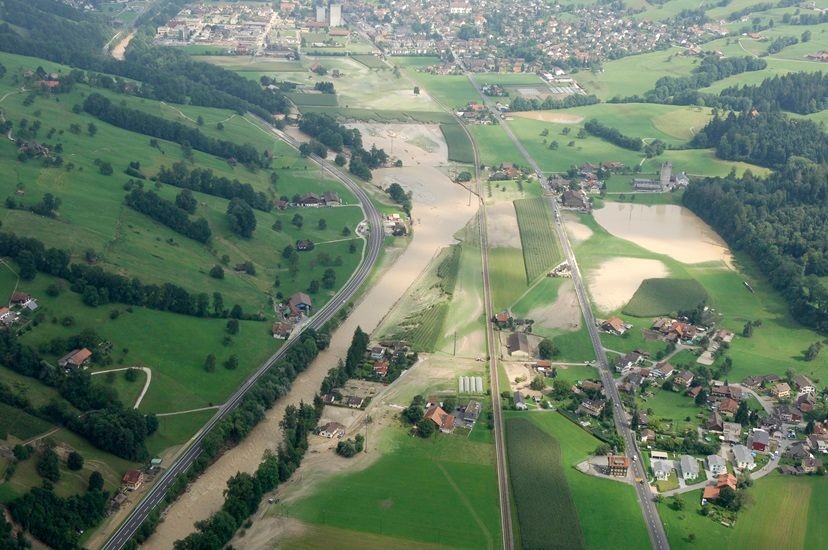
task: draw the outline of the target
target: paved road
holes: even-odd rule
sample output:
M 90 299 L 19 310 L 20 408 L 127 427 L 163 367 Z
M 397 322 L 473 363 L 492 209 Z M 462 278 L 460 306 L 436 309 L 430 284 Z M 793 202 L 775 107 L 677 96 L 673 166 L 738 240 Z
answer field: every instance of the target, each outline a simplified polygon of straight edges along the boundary
M 554 227 L 562 247 L 565 257 L 571 268 L 572 278 L 587 329 L 597 358 L 599 370 L 608 398 L 614 408 L 614 419 L 617 431 L 625 441 L 625 453 L 632 462 L 632 470 L 636 478 L 646 479 L 645 473 L 635 435 L 626 420 L 619 393 L 611 372 L 605 351 L 601 342 L 590 303 L 576 259 L 560 216 L 560 212 L 557 202 L 550 196 L 547 201 L 554 214 Z M 645 484 L 634 484 L 639 504 L 649 533 L 652 546 L 655 550 L 668 550 L 669 544 L 649 487 Z M 538 177 L 541 185 L 545 187 L 546 176 L 505 121 L 501 120 L 501 127 Z M 476 89 L 481 98 L 485 102 L 481 87 L 477 82 L 473 73 L 468 72 L 461 66 L 471 83 Z M 489 109 L 496 118 L 500 120 L 500 113 L 491 106 Z
M 104 546 L 103 550 L 120 550 L 133 535 L 152 510 L 162 501 L 167 490 L 178 476 L 182 475 L 201 453 L 201 443 L 210 430 L 238 406 L 246 394 L 266 371 L 282 358 L 297 339 L 300 332 L 294 334 L 290 340 L 260 366 L 227 400 L 216 413 L 186 445 L 183 451 L 153 485 L 123 523 L 118 528 Z M 303 326 L 302 330 L 309 328 L 318 329 L 332 317 L 359 289 L 367 279 L 377 259 L 383 243 L 383 233 L 380 215 L 364 190 L 348 175 L 319 157 L 311 156 L 311 160 L 321 167 L 324 171 L 347 186 L 357 197 L 369 223 L 366 248 L 359 266 L 346 283 L 331 300 L 311 317 L 310 321 Z M 275 136 L 297 149 L 299 144 L 297 140 L 270 126 Z

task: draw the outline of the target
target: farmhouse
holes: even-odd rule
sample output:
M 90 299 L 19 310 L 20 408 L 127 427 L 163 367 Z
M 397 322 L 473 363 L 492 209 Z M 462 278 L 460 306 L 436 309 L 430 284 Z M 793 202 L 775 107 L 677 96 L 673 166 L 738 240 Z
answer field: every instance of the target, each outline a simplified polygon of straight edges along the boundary
M 756 466 L 751 451 L 746 446 L 739 444 L 733 445 L 732 451 L 734 459 L 734 463 L 737 468 L 741 470 L 751 470 Z
M 709 418 L 705 424 L 705 429 L 715 432 L 719 432 L 723 431 L 724 424 L 721 416 L 718 411 L 714 410 Z
M 312 307 L 312 303 L 311 299 L 307 294 L 299 292 L 295 294 L 289 299 L 288 304 L 292 315 L 297 316 L 301 315 L 303 313 L 308 314 Z
M 656 435 L 652 429 L 646 428 L 640 431 L 640 441 L 643 443 L 650 443 L 655 441 Z
M 7 307 L 0 307 L 0 322 L 1 322 L 7 325 L 11 325 L 15 322 L 17 318 L 17 314 L 13 312 Z
M 608 455 L 607 458 L 609 475 L 617 477 L 626 477 L 629 467 L 630 461 L 628 457 L 621 455 Z
M 30 300 L 30 296 L 28 294 L 21 292 L 14 292 L 11 296 L 10 300 L 10 304 L 14 306 L 15 305 L 22 305 L 26 303 L 26 302 Z
M 707 467 L 711 474 L 715 476 L 726 473 L 727 472 L 726 461 L 724 458 L 718 455 L 709 455 L 706 460 L 707 460 Z
M 337 192 L 333 191 L 327 191 L 323 193 L 322 199 L 324 203 L 329 206 L 336 204 L 337 205 L 341 205 L 341 199 Z
M 345 426 L 340 423 L 336 422 L 328 422 L 320 428 L 319 433 L 322 437 L 333 438 L 338 438 L 342 437 L 345 433 Z
M 751 433 L 748 439 L 748 445 L 752 450 L 757 451 L 764 452 L 768 451 L 770 440 L 769 432 L 759 429 L 754 429 Z
M 561 202 L 564 207 L 581 210 L 587 210 L 589 209 L 587 200 L 582 192 L 578 192 L 571 190 L 565 190 L 562 196 Z
M 509 335 L 507 345 L 510 355 L 516 357 L 530 357 L 532 353 L 529 339 L 526 333 L 522 332 L 514 332 Z
M 293 328 L 293 324 L 288 322 L 279 322 L 272 325 L 272 334 L 274 338 L 283 339 L 283 340 L 287 339 L 290 335 Z
M 606 332 L 613 334 L 619 335 L 623 335 L 627 330 L 627 326 L 624 321 L 617 317 L 611 317 L 601 323 L 601 329 Z
M 682 477 L 685 481 L 694 480 L 699 476 L 699 468 L 698 461 L 693 457 L 689 455 L 682 455 L 680 458 L 680 466 Z
M 87 364 L 91 358 L 92 352 L 86 348 L 73 350 L 58 360 L 59 367 L 64 368 L 76 368 L 81 367 Z
M 791 389 L 789 385 L 785 382 L 781 382 L 776 384 L 772 387 L 771 392 L 774 397 L 778 399 L 782 399 L 790 397 Z
M 296 241 L 295 247 L 297 251 L 309 251 L 314 249 L 314 243 L 310 240 L 305 239 L 301 239 Z
M 318 194 L 314 193 L 304 193 L 300 198 L 299 204 L 303 206 L 318 206 L 324 203 L 322 198 Z
M 382 346 L 373 346 L 370 350 L 370 358 L 374 360 L 378 360 L 382 359 L 385 355 L 385 348 Z
M 357 409 L 362 407 L 364 402 L 364 398 L 357 396 L 348 396 L 343 398 L 343 402 L 347 407 L 351 408 L 355 408 Z
M 386 359 L 382 359 L 375 362 L 373 366 L 373 370 L 374 374 L 380 377 L 384 377 L 387 375 L 389 368 L 389 363 Z
M 123 476 L 122 483 L 127 490 L 134 491 L 140 488 L 144 480 L 144 477 L 142 472 L 138 470 L 128 470 Z
M 438 405 L 432 405 L 426 412 L 424 418 L 433 421 L 442 433 L 451 433 L 454 428 L 454 424 L 455 420 L 453 416 L 447 413 Z
M 812 395 L 816 393 L 816 388 L 813 382 L 807 377 L 803 375 L 798 375 L 794 377 L 794 382 L 799 392 L 805 394 Z
M 718 410 L 721 414 L 732 417 L 738 410 L 739 404 L 734 399 L 728 398 L 719 404 Z
M 513 397 L 515 410 L 526 410 L 527 406 L 522 395 L 520 391 L 515 391 Z

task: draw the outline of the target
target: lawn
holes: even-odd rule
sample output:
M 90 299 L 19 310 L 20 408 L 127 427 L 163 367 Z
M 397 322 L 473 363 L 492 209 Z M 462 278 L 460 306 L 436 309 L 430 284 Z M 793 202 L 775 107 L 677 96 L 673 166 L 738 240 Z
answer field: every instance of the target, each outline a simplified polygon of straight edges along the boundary
M 140 393 L 146 381 L 147 376 L 145 372 L 137 369 L 135 372 L 136 379 L 131 381 L 126 379 L 126 371 L 119 371 L 94 375 L 93 381 L 102 386 L 114 389 L 117 393 L 121 401 L 126 408 L 132 408 Z
M 418 68 L 432 64 L 439 63 L 439 59 L 424 57 L 394 57 L 392 61 L 394 65 L 399 66 L 405 70 L 406 74 L 431 96 L 449 110 L 454 110 L 466 105 L 469 101 L 480 101 L 480 97 L 477 91 L 466 76 L 456 75 L 436 75 L 415 70 Z
M 474 164 L 474 153 L 473 148 L 468 136 L 459 123 L 445 123 L 440 125 L 440 129 L 445 139 L 448 149 L 448 160 L 468 164 Z
M 468 128 L 477 144 L 481 163 L 487 166 L 499 166 L 502 164 L 526 165 L 526 161 L 517 149 L 514 144 L 499 125 L 472 125 Z
M 208 410 L 175 415 L 157 417 L 159 425 L 158 430 L 146 439 L 146 445 L 150 454 L 154 456 L 160 455 L 166 450 L 177 445 L 180 445 L 191 437 L 215 414 L 216 410 Z
M 551 211 L 546 198 L 538 198 L 515 200 L 514 205 L 518 222 L 526 274 L 527 283 L 531 284 L 535 279 L 545 274 L 563 259 L 556 233 L 554 232 Z
M 337 105 L 337 98 L 335 94 L 319 93 L 290 93 L 286 94 L 295 105 L 300 108 L 307 106 L 318 106 L 333 107 Z
M 762 548 L 794 549 L 820 547 L 828 536 L 828 527 L 823 519 L 828 510 L 828 480 L 823 477 L 795 477 L 772 474 L 755 482 L 749 490 L 749 503 L 739 514 L 733 528 L 727 528 L 703 516 L 698 513 L 701 491 L 694 491 L 683 495 L 687 504 L 682 511 L 673 510 L 669 505 L 669 498 L 659 505 L 659 511 L 672 549 L 718 547 L 739 549 Z M 690 541 L 689 534 L 694 534 L 694 541 Z
M 586 547 L 592 549 L 618 549 L 618 526 L 624 526 L 624 547 L 629 548 L 649 548 L 649 541 L 643 518 L 637 503 L 634 489 L 628 485 L 583 474 L 573 467 L 589 456 L 601 442 L 558 413 L 531 413 L 506 412 L 507 423 L 516 417 L 526 418 L 559 443 L 561 468 L 575 507 Z M 543 496 L 537 492 L 533 497 L 536 502 Z
M 428 440 L 410 437 L 402 428 L 394 428 L 393 448 L 365 470 L 336 477 L 321 485 L 310 495 L 285 510 L 273 510 L 278 514 L 284 513 L 306 522 L 358 532 L 382 535 L 408 541 L 440 544 L 457 548 L 495 548 L 500 546 L 499 511 L 493 449 L 490 444 L 474 442 L 460 436 L 439 435 Z M 347 507 L 341 504 L 347 499 Z
M 356 55 L 350 56 L 355 60 L 364 65 L 370 69 L 389 70 L 389 66 L 384 62 L 380 59 L 373 55 L 366 55 Z
M 672 424 L 672 432 L 679 433 L 687 427 L 697 427 L 701 421 L 695 415 L 706 411 L 700 407 L 696 405 L 693 399 L 678 392 L 653 388 L 654 395 L 646 399 L 638 399 L 639 410 L 648 412 L 651 418 L 657 419 L 661 422 L 668 422 Z M 662 429 L 667 432 L 667 426 L 662 424 Z
M 512 493 L 519 523 L 520 546 L 526 548 L 587 548 L 565 475 L 558 441 L 525 417 L 511 417 L 505 422 L 507 452 Z
M 645 279 L 641 284 L 631 299 L 623 308 L 624 313 L 637 317 L 649 317 L 674 313 L 693 309 L 707 299 L 707 294 L 702 286 L 696 281 L 691 279 L 663 278 L 661 279 Z

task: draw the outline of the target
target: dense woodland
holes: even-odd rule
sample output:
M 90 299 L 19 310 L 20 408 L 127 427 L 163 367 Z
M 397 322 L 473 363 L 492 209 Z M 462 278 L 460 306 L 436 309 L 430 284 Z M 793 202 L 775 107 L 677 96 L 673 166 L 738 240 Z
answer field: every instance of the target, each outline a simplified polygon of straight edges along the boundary
M 530 99 L 525 99 L 518 96 L 511 99 L 509 109 L 517 112 L 522 111 L 541 110 L 560 109 L 590 105 L 599 103 L 600 100 L 594 95 L 573 94 L 568 96 L 561 100 L 554 99 L 552 96 L 548 96 L 542 101 L 534 98 Z
M 762 112 L 750 111 L 737 114 L 732 112 L 723 117 L 717 113 L 709 123 L 696 134 L 691 142 L 692 146 L 702 148 L 715 147 L 717 156 L 722 159 L 743 161 L 768 167 L 777 168 L 785 166 L 791 158 L 796 156 L 803 157 L 817 163 L 828 163 L 828 136 L 819 125 L 811 121 L 791 119 L 779 112 Z
M 197 168 L 189 169 L 185 162 L 176 162 L 169 169 L 165 166 L 161 167 L 157 176 L 158 180 L 167 184 L 227 199 L 238 198 L 243 200 L 253 208 L 268 212 L 274 207 L 272 203 L 263 192 L 256 192 L 250 183 L 243 183 L 235 179 L 231 180 L 225 177 L 218 177 L 209 169 Z
M 730 176 L 726 178 L 709 178 L 693 183 L 684 194 L 684 203 L 725 238 L 734 250 L 747 252 L 767 277 L 770 282 L 786 299 L 795 318 L 802 323 L 823 332 L 828 332 L 828 290 L 819 278 L 828 274 L 828 166 L 799 159 L 794 159 L 779 171 L 764 179 L 757 179 L 748 173 L 740 179 Z
M 620 147 L 634 151 L 641 151 L 644 145 L 643 140 L 639 137 L 626 136 L 616 129 L 605 125 L 596 119 L 591 119 L 584 124 L 584 128 L 588 133 L 601 138 Z
M 720 105 L 729 107 L 735 110 L 747 111 L 754 107 L 761 112 L 773 110 L 782 110 L 802 114 L 808 114 L 818 112 L 828 108 L 828 75 L 821 72 L 810 73 L 806 72 L 796 72 L 765 79 L 760 85 L 733 86 L 722 90 L 720 94 Z
M 125 203 L 131 208 L 150 217 L 182 235 L 205 244 L 210 238 L 212 234 L 207 222 L 203 217 L 192 221 L 187 211 L 179 207 L 174 203 L 160 197 L 153 191 L 144 191 L 140 189 L 134 189 L 125 197 Z

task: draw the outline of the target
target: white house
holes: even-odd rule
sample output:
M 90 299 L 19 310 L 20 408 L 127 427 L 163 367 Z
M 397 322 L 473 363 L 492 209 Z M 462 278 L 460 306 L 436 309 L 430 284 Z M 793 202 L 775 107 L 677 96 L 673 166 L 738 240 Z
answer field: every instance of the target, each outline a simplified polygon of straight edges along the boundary
M 662 481 L 666 481 L 670 476 L 673 466 L 672 461 L 666 460 L 657 459 L 651 461 L 652 468 L 656 479 Z
M 680 458 L 680 466 L 682 477 L 685 481 L 694 480 L 699 476 L 699 466 L 697 461 L 694 457 L 687 455 L 682 455 Z
M 727 472 L 726 462 L 724 458 L 719 455 L 709 455 L 706 460 L 707 460 L 707 467 L 713 476 L 718 476 Z
M 756 466 L 751 452 L 746 446 L 739 444 L 733 446 L 734 463 L 738 469 L 751 471 Z

